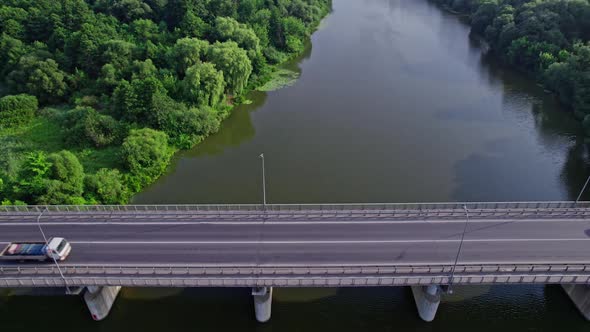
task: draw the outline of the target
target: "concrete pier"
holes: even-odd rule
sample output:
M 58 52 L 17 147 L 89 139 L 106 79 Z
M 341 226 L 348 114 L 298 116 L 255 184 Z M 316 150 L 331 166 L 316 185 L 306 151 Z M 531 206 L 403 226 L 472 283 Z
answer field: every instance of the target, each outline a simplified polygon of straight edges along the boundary
M 115 300 L 122 286 L 105 286 L 101 287 L 95 286 L 88 286 L 84 295 L 84 299 L 87 305 L 93 319 L 99 321 L 103 319 L 107 316 L 110 311 Z
M 431 285 L 427 286 L 411 286 L 412 291 L 420 318 L 427 322 L 431 322 L 435 317 L 441 299 L 439 286 L 435 285 Z
M 252 295 L 254 300 L 254 304 L 255 314 L 257 321 L 262 323 L 266 322 L 271 319 L 272 296 L 273 287 L 256 287 L 252 289 Z
M 568 295 L 580 312 L 586 319 L 590 321 L 590 285 L 576 284 L 562 284 L 562 287 Z

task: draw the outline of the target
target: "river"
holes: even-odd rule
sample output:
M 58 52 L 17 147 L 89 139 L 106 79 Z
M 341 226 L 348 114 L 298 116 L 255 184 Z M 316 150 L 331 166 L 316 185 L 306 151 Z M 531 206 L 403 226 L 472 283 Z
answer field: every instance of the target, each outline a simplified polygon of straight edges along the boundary
M 167 174 L 135 198 L 134 203 L 256 203 L 262 200 L 259 153 L 265 153 L 268 203 L 565 200 L 575 198 L 586 177 L 587 153 L 579 124 L 533 81 L 498 63 L 469 31 L 468 24 L 424 0 L 334 0 L 334 9 L 314 35 L 306 53 L 288 66 L 302 73 L 296 85 L 269 93 L 255 92 L 250 95 L 253 104 L 238 106 L 219 132 L 194 149 L 177 155 Z M 434 323 L 424 323 L 418 318 L 410 290 L 406 288 L 276 289 L 271 322 L 264 325 L 256 324 L 248 289 L 123 289 L 109 318 L 99 324 L 91 321 L 81 299 L 74 297 L 0 297 L 0 321 L 5 331 L 30 331 L 37 329 L 56 331 L 256 331 L 510 331 L 588 331 L 588 325 L 558 286 L 481 286 L 456 288 L 454 295 L 444 296 Z

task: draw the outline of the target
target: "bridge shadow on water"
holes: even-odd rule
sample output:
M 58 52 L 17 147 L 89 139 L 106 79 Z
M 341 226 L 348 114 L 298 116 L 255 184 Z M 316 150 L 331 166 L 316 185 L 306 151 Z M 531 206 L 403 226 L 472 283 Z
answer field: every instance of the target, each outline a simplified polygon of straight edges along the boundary
M 232 289 L 228 288 L 210 289 L 123 289 L 110 314 L 104 321 L 96 322 L 91 320 L 82 299 L 74 296 L 46 297 L 18 296 L 0 296 L 0 319 L 3 331 L 31 331 L 35 330 L 52 331 L 202 331 L 206 332 L 235 331 L 381 331 L 443 331 L 451 325 L 455 331 L 499 331 L 504 328 L 522 331 L 587 331 L 588 324 L 578 313 L 559 286 L 472 286 L 468 287 L 457 287 L 453 295 L 443 297 L 435 322 L 425 323 L 418 318 L 411 292 L 408 287 L 373 288 L 275 289 L 271 321 L 265 324 L 258 324 L 254 318 L 252 301 L 249 289 Z M 60 315 L 55 315 L 55 307 L 59 308 Z

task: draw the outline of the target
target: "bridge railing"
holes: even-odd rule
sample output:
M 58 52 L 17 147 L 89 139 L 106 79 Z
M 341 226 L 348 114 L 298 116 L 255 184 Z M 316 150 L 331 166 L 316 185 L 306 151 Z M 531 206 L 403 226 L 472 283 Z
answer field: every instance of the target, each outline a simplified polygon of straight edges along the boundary
M 193 274 L 214 275 L 219 274 L 232 275 L 241 274 L 245 275 L 260 274 L 299 274 L 303 275 L 326 274 L 441 274 L 453 272 L 457 274 L 466 273 L 486 274 L 495 273 L 550 273 L 554 274 L 585 273 L 590 277 L 590 264 L 476 264 L 460 264 L 455 266 L 450 264 L 424 265 L 426 264 L 410 265 L 328 265 L 324 266 L 250 265 L 221 266 L 217 265 L 180 265 L 160 266 L 138 265 L 62 265 L 59 269 L 55 265 L 37 266 L 0 266 L 0 276 L 16 274 L 59 274 L 61 270 L 65 274 Z
M 397 211 L 444 210 L 464 210 L 464 206 L 469 210 L 512 210 L 559 209 L 590 208 L 590 202 L 554 201 L 547 201 L 543 202 L 478 202 L 456 203 L 364 203 L 330 204 L 269 204 L 265 205 L 259 204 L 187 204 L 165 205 L 22 205 L 0 206 L 0 213 L 30 213 L 53 212 L 168 212 L 172 211 L 181 212 L 234 212 L 238 211 L 249 212 L 257 211 L 261 212 L 269 211 Z
M 413 285 L 420 284 L 465 284 L 568 283 L 590 284 L 590 266 L 577 264 L 515 264 L 517 265 L 457 265 L 453 274 L 453 265 L 372 266 L 329 266 L 325 267 L 249 266 L 222 267 L 176 266 L 163 267 L 135 266 L 63 266 L 60 272 L 55 266 L 39 267 L 0 267 L 0 287 L 3 283 L 9 286 L 51 286 L 66 279 L 69 285 L 99 284 L 164 286 L 169 285 L 224 286 L 265 285 L 316 286 L 332 285 L 337 286 Z

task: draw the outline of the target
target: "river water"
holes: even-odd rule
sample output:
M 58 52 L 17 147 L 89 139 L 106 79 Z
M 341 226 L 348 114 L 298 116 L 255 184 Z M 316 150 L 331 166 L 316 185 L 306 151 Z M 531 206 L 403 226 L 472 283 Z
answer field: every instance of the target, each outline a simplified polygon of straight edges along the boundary
M 533 81 L 497 63 L 459 17 L 445 12 L 425 0 L 334 0 L 334 10 L 313 36 L 307 52 L 289 66 L 302 74 L 296 85 L 269 93 L 251 93 L 252 104 L 238 107 L 219 132 L 194 149 L 177 155 L 169 173 L 134 199 L 136 203 L 254 203 L 262 201 L 259 153 L 265 152 L 268 203 L 562 200 L 574 199 L 586 176 L 587 153 L 578 123 Z M 406 288 L 336 289 L 276 289 L 271 322 L 264 325 L 255 323 L 248 289 L 123 289 L 109 318 L 99 324 L 91 321 L 81 299 L 74 297 L 43 298 L 15 296 L 0 297 L 0 331 L 64 330 L 105 331 L 340 331 L 588 331 L 588 325 L 558 286 L 481 286 L 456 288 L 455 294 L 444 298 L 434 323 L 424 323 L 418 318 L 410 291 Z

